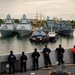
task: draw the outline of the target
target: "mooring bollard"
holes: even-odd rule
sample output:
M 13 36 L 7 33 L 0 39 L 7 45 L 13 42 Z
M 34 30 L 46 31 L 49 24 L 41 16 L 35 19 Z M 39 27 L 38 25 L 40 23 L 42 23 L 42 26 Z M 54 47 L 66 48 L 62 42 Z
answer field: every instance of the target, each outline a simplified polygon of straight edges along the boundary
M 51 75 L 51 71 L 49 71 L 49 75 Z
M 68 75 L 71 75 L 71 72 L 68 72 Z
M 57 64 L 53 64 L 52 67 L 52 72 L 57 72 Z
M 9 64 L 6 64 L 6 73 L 9 73 Z
M 68 73 L 67 72 L 67 66 L 64 62 L 64 64 L 62 64 L 62 72 Z
M 30 73 L 30 75 L 35 75 L 35 72 L 31 72 L 33 73 Z

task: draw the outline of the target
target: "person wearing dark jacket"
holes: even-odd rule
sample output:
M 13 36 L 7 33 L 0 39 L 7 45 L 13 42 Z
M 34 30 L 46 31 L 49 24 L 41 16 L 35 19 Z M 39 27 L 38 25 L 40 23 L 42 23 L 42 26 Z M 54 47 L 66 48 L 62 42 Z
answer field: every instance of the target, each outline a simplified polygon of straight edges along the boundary
M 13 72 L 14 74 L 15 72 L 15 68 L 14 64 L 16 59 L 15 54 L 14 56 L 13 51 L 10 51 L 10 55 L 8 56 L 9 66 L 9 74 L 11 74 L 11 69 Z
M 51 51 L 47 46 L 46 44 L 45 47 L 43 50 L 44 58 L 46 67 L 47 69 L 48 65 L 49 63 L 51 67 L 52 66 L 51 61 L 49 55 L 49 54 Z
M 36 66 L 38 71 L 38 59 L 40 55 L 38 51 L 37 53 L 37 48 L 35 48 L 33 54 L 32 52 L 33 64 L 33 70 L 35 70 Z
M 63 55 L 65 51 L 64 48 L 61 47 L 61 45 L 60 43 L 58 48 L 56 48 L 56 49 L 58 62 L 58 66 L 60 66 L 60 62 L 62 65 L 64 63 L 63 59 Z
M 26 62 L 28 58 L 27 57 L 24 53 L 23 51 L 22 54 L 20 58 L 21 64 L 21 72 L 23 72 L 23 68 L 25 73 L 26 71 Z

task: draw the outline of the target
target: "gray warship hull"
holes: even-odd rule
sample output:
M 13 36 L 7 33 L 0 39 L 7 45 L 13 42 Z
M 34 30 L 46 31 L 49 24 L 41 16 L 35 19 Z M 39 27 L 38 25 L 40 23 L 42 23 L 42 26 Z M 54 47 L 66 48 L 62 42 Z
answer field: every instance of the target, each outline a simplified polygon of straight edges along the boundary
M 24 36 L 29 35 L 33 32 L 32 31 L 28 30 L 17 30 L 17 32 L 19 36 Z

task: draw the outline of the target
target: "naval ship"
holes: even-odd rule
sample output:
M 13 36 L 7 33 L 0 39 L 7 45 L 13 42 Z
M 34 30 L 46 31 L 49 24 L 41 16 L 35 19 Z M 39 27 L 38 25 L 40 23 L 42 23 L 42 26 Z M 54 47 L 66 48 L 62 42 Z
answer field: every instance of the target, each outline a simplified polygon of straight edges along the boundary
M 15 30 L 15 24 L 13 20 L 12 21 L 11 17 L 9 13 L 4 21 L 4 24 L 2 24 L 1 23 L 0 30 L 2 36 L 15 35 L 16 31 Z
M 25 14 L 24 14 L 21 19 L 19 24 L 17 25 L 16 30 L 19 36 L 23 36 L 30 35 L 32 32 L 32 27 L 30 21 L 27 20 L 29 19 L 27 19 Z
M 44 22 L 44 30 L 47 31 L 51 31 L 51 29 L 55 32 L 61 35 L 73 35 L 73 31 L 75 30 L 72 29 L 71 22 L 69 21 L 65 21 L 61 20 L 57 21 L 53 20 L 50 20 L 49 17 L 47 17 L 46 22 L 45 24 Z

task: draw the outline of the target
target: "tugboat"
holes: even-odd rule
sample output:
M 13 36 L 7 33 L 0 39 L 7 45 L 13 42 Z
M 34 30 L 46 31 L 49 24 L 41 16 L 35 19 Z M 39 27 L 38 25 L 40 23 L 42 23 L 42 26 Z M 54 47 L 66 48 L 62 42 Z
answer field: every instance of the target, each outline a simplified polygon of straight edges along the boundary
M 56 42 L 56 33 L 51 31 L 52 32 L 48 32 L 48 36 L 50 37 L 49 41 L 52 42 Z
M 39 31 L 40 32 L 33 32 L 32 35 L 31 35 L 29 40 L 31 41 L 29 42 L 49 42 L 49 37 L 46 33 L 42 32 L 42 26 Z
M 2 36 L 15 35 L 16 33 L 15 28 L 15 24 L 13 20 L 11 18 L 10 14 L 8 14 L 4 22 L 6 23 L 2 24 L 1 24 L 0 28 L 1 34 Z
M 16 30 L 18 34 L 18 35 L 23 36 L 30 35 L 32 32 L 32 28 L 31 24 L 26 17 L 25 13 L 22 17 L 22 18 L 19 24 L 17 25 Z

